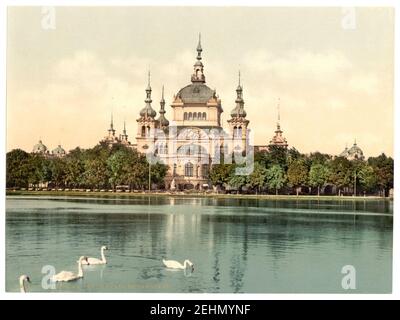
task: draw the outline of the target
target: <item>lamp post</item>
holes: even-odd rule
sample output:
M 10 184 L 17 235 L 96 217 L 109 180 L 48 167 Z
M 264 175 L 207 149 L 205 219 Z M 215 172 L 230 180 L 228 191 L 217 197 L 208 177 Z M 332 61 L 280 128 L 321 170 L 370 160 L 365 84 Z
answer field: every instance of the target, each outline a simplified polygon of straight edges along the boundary
M 149 165 L 148 180 L 148 190 L 150 193 L 151 189 L 151 161 L 149 160 L 149 156 L 148 158 L 147 156 Z M 145 150 L 149 149 L 149 147 L 147 144 L 143 146 L 144 151 Z
M 357 189 L 356 191 L 357 183 L 357 171 L 355 171 L 354 174 L 354 196 L 358 195 L 357 194 Z
M 151 163 L 149 160 L 149 175 L 148 180 L 149 178 L 148 184 L 149 188 L 149 192 L 151 192 Z

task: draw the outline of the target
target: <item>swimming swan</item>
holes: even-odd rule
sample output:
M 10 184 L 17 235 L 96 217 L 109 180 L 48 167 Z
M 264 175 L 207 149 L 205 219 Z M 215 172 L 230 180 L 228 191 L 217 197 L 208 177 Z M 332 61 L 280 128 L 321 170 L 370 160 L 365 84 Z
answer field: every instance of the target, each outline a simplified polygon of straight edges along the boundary
M 164 260 L 163 258 L 163 263 L 167 268 L 176 269 L 182 269 L 186 270 L 187 266 L 191 267 L 192 271 L 194 271 L 194 266 L 192 262 L 186 259 L 182 265 L 180 262 L 173 260 Z
M 55 282 L 65 282 L 77 280 L 83 277 L 82 262 L 85 261 L 87 262 L 87 257 L 83 256 L 78 260 L 78 274 L 68 271 L 63 271 L 53 276 L 52 276 L 51 280 Z
M 82 265 L 100 265 L 107 264 L 107 261 L 104 252 L 104 251 L 109 249 L 108 248 L 107 246 L 102 246 L 101 249 L 101 255 L 102 259 L 101 260 L 96 258 L 89 257 L 87 260 L 87 262 L 85 261 L 82 262 Z
M 25 284 L 26 282 L 30 283 L 30 279 L 29 276 L 25 275 L 21 275 L 19 279 L 20 288 L 20 292 L 22 293 L 26 293 L 26 289 Z

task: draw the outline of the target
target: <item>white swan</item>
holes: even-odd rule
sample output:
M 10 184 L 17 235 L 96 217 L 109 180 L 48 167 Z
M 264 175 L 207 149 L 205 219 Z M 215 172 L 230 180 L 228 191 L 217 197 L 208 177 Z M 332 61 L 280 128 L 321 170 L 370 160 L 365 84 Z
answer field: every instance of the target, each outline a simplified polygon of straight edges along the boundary
M 20 288 L 20 292 L 22 293 L 26 293 L 26 289 L 25 284 L 26 282 L 30 283 L 30 279 L 29 276 L 25 275 L 21 275 L 19 279 Z
M 182 265 L 180 262 L 173 260 L 164 260 L 163 258 L 163 263 L 167 268 L 176 269 L 182 269 L 186 270 L 187 266 L 191 267 L 192 271 L 194 271 L 194 266 L 192 262 L 186 259 Z
M 54 282 L 65 282 L 77 280 L 81 278 L 83 278 L 83 274 L 82 263 L 83 261 L 87 261 L 87 257 L 83 256 L 78 260 L 78 274 L 68 271 L 63 271 L 53 276 L 52 276 L 51 280 Z
M 107 264 L 107 261 L 104 252 L 104 251 L 109 249 L 108 248 L 107 246 L 102 246 L 101 249 L 101 255 L 102 259 L 101 260 L 96 258 L 89 257 L 87 260 L 87 262 L 85 261 L 82 262 L 82 265 L 100 265 Z

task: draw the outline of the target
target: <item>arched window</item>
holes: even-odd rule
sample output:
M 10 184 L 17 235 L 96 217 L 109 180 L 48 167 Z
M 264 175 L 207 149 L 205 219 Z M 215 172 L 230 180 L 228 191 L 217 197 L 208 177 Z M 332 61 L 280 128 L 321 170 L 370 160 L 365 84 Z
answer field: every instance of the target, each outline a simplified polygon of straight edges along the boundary
M 193 120 L 197 120 L 197 114 L 195 111 L 193 114 Z
M 201 114 L 199 111 L 197 118 L 198 116 L 198 120 L 201 120 L 202 119 Z
M 141 132 L 141 136 L 144 137 L 146 136 L 146 127 L 144 126 L 142 126 Z
M 189 114 L 189 120 L 192 120 L 193 119 L 193 115 L 191 111 Z
M 150 134 L 150 130 L 151 130 L 149 125 L 148 127 L 147 125 L 147 135 L 149 138 Z
M 242 136 L 242 129 L 241 125 L 238 129 L 238 137 L 241 138 Z
M 202 115 L 203 120 L 206 120 L 207 117 L 206 112 L 203 112 L 203 117 Z
M 184 114 L 184 120 L 188 120 L 188 115 L 186 111 Z
M 193 164 L 191 163 L 187 163 L 185 166 L 185 176 L 188 177 L 193 177 Z

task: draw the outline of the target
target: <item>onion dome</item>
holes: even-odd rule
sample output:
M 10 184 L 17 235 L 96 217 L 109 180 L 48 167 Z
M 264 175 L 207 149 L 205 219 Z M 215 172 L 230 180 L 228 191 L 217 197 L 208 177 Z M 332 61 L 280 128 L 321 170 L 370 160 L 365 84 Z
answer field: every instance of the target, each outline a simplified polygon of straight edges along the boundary
M 156 116 L 156 112 L 151 106 L 152 101 L 151 96 L 152 88 L 151 90 L 150 81 L 150 71 L 148 74 L 148 85 L 145 91 L 146 91 L 146 97 L 145 101 L 146 105 L 145 106 L 140 112 L 140 116 L 143 117 L 148 117 L 153 118 Z

